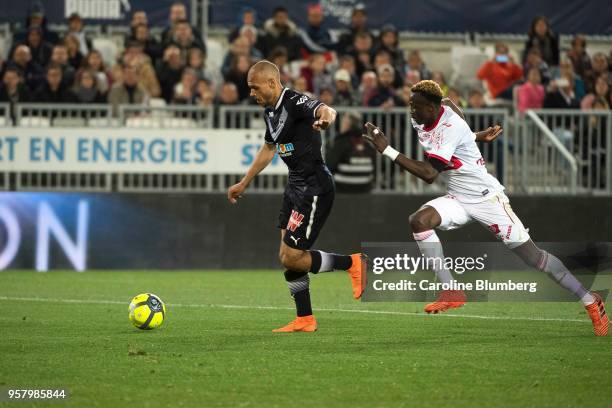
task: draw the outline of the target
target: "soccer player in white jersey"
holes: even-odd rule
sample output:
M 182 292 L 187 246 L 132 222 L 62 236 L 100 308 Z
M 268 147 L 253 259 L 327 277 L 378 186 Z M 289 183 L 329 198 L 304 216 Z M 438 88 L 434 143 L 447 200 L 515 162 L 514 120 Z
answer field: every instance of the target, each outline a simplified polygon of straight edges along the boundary
M 449 99 L 444 99 L 439 85 L 426 79 L 413 86 L 410 107 L 413 125 L 427 157 L 426 161 L 412 160 L 390 146 L 383 132 L 372 124 L 367 123 L 364 137 L 372 143 L 378 151 L 389 158 L 405 170 L 429 183 L 433 183 L 440 174 L 447 176 L 448 190 L 446 195 L 429 201 L 409 217 L 414 238 L 424 256 L 434 258 L 444 258 L 441 242 L 434 229 L 447 230 L 456 229 L 475 220 L 486 227 L 511 250 L 521 257 L 526 264 L 548 274 L 563 287 L 574 294 L 584 305 L 592 321 L 595 335 L 604 337 L 608 331 L 608 320 L 601 297 L 596 293 L 587 291 L 557 257 L 537 247 L 521 222 L 512 210 L 503 186 L 488 171 L 475 141 L 490 141 L 496 137 L 500 129 L 490 128 L 483 132 L 473 133 L 463 118 L 462 112 Z M 437 300 L 425 306 L 426 313 L 436 313 L 462 306 L 466 301 L 463 291 L 442 291 Z M 438 279 L 444 283 L 450 283 L 453 279 L 450 271 L 443 268 L 433 269 Z

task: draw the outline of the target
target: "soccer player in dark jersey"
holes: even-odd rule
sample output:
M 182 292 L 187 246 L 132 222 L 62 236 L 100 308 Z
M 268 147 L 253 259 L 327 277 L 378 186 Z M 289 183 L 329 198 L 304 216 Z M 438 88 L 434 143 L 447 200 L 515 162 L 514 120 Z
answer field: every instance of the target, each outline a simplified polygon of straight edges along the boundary
M 320 131 L 327 129 L 336 119 L 336 111 L 321 102 L 282 86 L 277 66 L 270 62 L 263 60 L 252 66 L 248 74 L 250 94 L 260 106 L 265 107 L 265 118 L 266 126 L 265 143 L 257 154 L 253 163 L 241 181 L 228 189 L 228 198 L 231 203 L 236 203 L 255 176 L 269 164 L 277 152 L 289 169 L 289 176 L 283 199 L 278 226 L 281 230 L 279 258 L 285 269 L 284 275 L 297 308 L 297 318 L 285 326 L 272 332 L 313 332 L 318 328 L 312 312 L 309 288 L 309 272 L 316 273 L 337 270 L 346 270 L 349 274 L 353 288 L 353 296 L 357 299 L 361 297 L 365 282 L 365 257 L 361 254 L 339 255 L 311 249 L 329 214 L 334 200 L 335 189 L 332 176 L 324 163 L 321 153 L 322 144 Z

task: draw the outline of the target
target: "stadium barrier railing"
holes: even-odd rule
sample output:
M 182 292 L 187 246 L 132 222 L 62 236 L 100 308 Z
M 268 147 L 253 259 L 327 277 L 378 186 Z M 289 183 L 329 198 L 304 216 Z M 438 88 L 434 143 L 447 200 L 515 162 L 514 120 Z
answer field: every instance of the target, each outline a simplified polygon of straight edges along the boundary
M 479 145 L 488 169 L 506 186 L 508 192 L 541 193 L 612 194 L 612 162 L 606 159 L 611 156 L 612 113 L 605 111 L 594 111 L 538 110 L 524 117 L 499 109 L 465 110 L 466 120 L 475 132 L 500 123 L 505 131 L 494 143 Z M 113 128 L 190 130 L 197 129 L 246 129 L 265 130 L 262 108 L 255 106 L 236 106 L 202 107 L 189 105 L 157 107 L 134 105 L 119 105 L 117 116 L 113 116 L 112 107 L 108 105 L 75 105 L 27 103 L 13 106 L 16 126 L 24 128 L 40 127 Z M 243 174 L 168 174 L 128 173 L 99 174 L 31 173 L 10 173 L 0 172 L 0 189 L 65 191 L 70 190 L 95 191 L 149 191 L 216 192 L 223 191 L 241 178 Z M 410 157 L 423 159 L 423 153 L 410 122 L 409 111 L 405 108 L 336 107 L 339 115 L 335 125 L 324 133 L 324 145 L 332 143 L 339 132 L 343 116 L 350 112 L 361 115 L 361 122 L 370 121 L 383 129 L 394 146 Z M 444 186 L 439 183 L 429 185 L 403 171 L 377 154 L 375 169 L 374 192 L 414 194 L 444 192 Z M 252 192 L 281 192 L 286 182 L 286 175 L 268 174 L 258 177 L 251 187 Z M 10 104 L 0 104 L 0 121 L 4 120 L 4 127 L 12 125 Z M 577 168 L 575 177 L 571 175 L 572 162 L 567 155 L 575 159 Z
M 521 148 L 521 184 L 529 193 L 564 192 L 571 187 L 576 194 L 593 194 L 597 195 L 612 194 L 612 160 L 612 112 L 592 110 L 593 111 L 555 110 L 548 109 L 528 111 L 522 123 Z

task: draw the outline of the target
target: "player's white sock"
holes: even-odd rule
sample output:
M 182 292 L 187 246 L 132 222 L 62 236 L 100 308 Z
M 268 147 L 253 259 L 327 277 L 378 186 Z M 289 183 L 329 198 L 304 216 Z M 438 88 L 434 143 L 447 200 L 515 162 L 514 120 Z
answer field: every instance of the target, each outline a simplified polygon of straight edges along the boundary
M 444 265 L 444 259 L 443 248 L 439 239 L 434 230 L 430 230 L 412 234 L 422 254 L 427 258 L 432 258 L 441 259 L 440 265 Z M 442 267 L 441 269 L 435 268 L 433 269 L 439 281 L 443 283 L 449 283 L 454 280 L 450 271 Z M 438 264 L 438 262 L 434 262 L 434 266 Z
M 547 252 L 542 250 L 542 256 L 537 268 L 547 273 L 563 287 L 577 296 L 585 306 L 587 306 L 595 302 L 595 299 L 590 292 L 586 290 L 580 282 L 576 278 L 557 257 Z
M 350 256 L 323 252 L 324 251 L 312 250 L 310 251 L 312 261 L 310 271 L 313 273 L 328 272 L 336 270 L 347 270 L 351 267 L 352 261 Z

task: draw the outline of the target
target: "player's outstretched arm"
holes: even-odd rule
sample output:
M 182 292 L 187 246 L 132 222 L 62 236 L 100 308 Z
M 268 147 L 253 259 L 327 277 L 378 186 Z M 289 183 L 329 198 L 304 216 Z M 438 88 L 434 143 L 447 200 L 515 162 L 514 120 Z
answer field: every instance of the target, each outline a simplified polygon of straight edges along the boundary
M 232 186 L 228 190 L 228 199 L 232 204 L 236 204 L 238 200 L 251 182 L 262 170 L 266 168 L 273 159 L 276 152 L 276 148 L 274 144 L 269 144 L 265 143 L 260 149 L 255 157 L 254 161 L 245 175 L 240 182 Z
M 337 113 L 334 109 L 326 105 L 322 104 L 317 109 L 315 113 L 317 120 L 313 123 L 312 128 L 318 131 L 325 130 L 336 120 Z
M 475 132 L 476 137 L 476 141 L 483 142 L 490 142 L 494 140 L 501 134 L 503 130 L 500 125 L 496 125 L 487 129 L 479 132 Z M 461 108 L 460 108 L 449 98 L 445 98 L 442 100 L 442 104 L 448 106 L 465 121 L 465 116 Z
M 494 140 L 503 132 L 503 128 L 499 125 L 495 125 L 495 126 L 487 128 L 488 129 L 480 131 L 475 133 L 476 141 L 483 142 L 490 142 Z
M 385 135 L 379 128 L 368 122 L 365 125 L 366 134 L 361 135 L 371 143 L 378 152 L 388 157 L 406 171 L 420 178 L 429 184 L 433 183 L 436 179 L 439 173 L 439 171 L 429 162 L 414 160 L 407 157 L 391 147 Z

